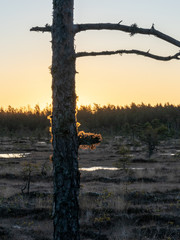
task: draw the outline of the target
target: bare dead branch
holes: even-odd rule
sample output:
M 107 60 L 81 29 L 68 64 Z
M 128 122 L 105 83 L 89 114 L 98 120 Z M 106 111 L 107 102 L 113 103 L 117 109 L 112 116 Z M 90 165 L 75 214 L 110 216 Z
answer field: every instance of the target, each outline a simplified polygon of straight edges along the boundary
M 152 35 L 169 43 L 178 47 L 180 47 L 180 41 L 179 41 L 174 38 L 163 33 L 159 31 L 154 28 L 154 24 L 152 24 L 152 27 L 148 29 L 144 28 L 140 28 L 135 24 L 129 25 L 131 26 L 121 24 L 122 20 L 117 24 L 106 23 L 92 24 L 75 24 L 74 27 L 74 32 L 75 34 L 83 31 L 92 30 L 117 30 L 125 32 L 130 33 L 131 36 L 135 35 L 135 34 Z M 46 23 L 45 27 L 34 27 L 29 30 L 31 31 L 35 31 L 40 32 L 38 31 L 45 32 L 51 32 L 52 28 L 53 27 L 47 24 Z
M 149 53 L 149 49 L 147 52 L 138 50 L 119 50 L 115 51 L 110 51 L 94 52 L 82 52 L 76 53 L 76 58 L 80 57 L 93 56 L 111 55 L 120 54 L 120 55 L 125 54 L 135 54 L 140 55 L 151 58 L 162 61 L 169 61 L 173 59 L 180 60 L 180 52 L 177 53 L 171 56 L 169 56 L 165 57 Z
M 35 31 L 40 32 L 38 31 L 45 32 L 51 32 L 52 27 L 50 25 L 46 24 L 45 27 L 37 27 L 39 26 L 31 28 L 30 31 Z
M 151 35 L 156 36 L 156 37 L 172 44 L 178 47 L 180 47 L 180 41 L 177 40 L 159 31 L 154 28 L 154 23 L 150 29 L 143 28 L 139 28 L 136 24 L 130 25 L 132 26 L 124 25 L 120 24 L 121 22 L 117 24 L 106 23 L 92 24 L 78 24 L 74 25 L 75 33 L 76 33 L 88 30 L 117 30 L 129 33 L 132 35 L 137 34 Z

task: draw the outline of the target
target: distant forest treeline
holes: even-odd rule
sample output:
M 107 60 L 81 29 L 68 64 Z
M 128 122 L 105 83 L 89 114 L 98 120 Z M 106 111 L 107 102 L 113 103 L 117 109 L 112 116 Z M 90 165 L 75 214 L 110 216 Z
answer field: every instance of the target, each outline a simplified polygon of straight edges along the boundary
M 0 111 L 0 136 L 13 136 L 20 137 L 27 136 L 36 137 L 38 136 L 39 138 L 44 137 L 49 137 L 49 133 L 50 121 L 47 117 L 52 114 L 51 113 L 51 108 L 52 107 L 48 106 L 42 110 L 41 111 L 39 105 L 36 105 L 33 110 L 30 106 L 17 109 L 10 106 L 6 109 L 1 108 Z
M 129 106 L 121 107 L 112 105 L 102 106 L 95 103 L 93 107 L 89 106 L 81 106 L 77 113 L 77 119 L 80 124 L 79 130 L 90 132 L 100 133 L 106 135 L 112 134 L 113 135 L 131 135 L 136 136 L 141 132 L 148 128 L 156 129 L 167 137 L 180 137 L 180 105 L 177 106 L 169 104 L 152 106 L 143 104 L 139 105 L 133 103 Z M 41 111 L 37 104 L 33 109 L 29 107 L 16 109 L 10 106 L 6 109 L 0 108 L 0 135 L 3 136 L 7 135 L 30 136 L 48 137 L 49 135 L 50 120 L 48 118 L 51 114 L 51 108 L 49 105 Z
M 176 106 L 175 105 L 167 104 L 163 105 L 159 104 L 155 106 L 147 105 L 143 104 L 139 105 L 133 103 L 129 106 L 122 107 L 111 105 L 101 107 L 101 106 L 95 103 L 93 108 L 84 106 L 81 106 L 78 112 L 78 120 L 82 126 L 81 130 L 84 129 L 87 131 L 97 131 L 101 130 L 101 133 L 107 134 L 134 135 L 139 135 L 143 131 L 148 128 L 159 129 L 159 131 L 166 135 L 175 137 L 179 136 L 180 132 L 180 105 Z

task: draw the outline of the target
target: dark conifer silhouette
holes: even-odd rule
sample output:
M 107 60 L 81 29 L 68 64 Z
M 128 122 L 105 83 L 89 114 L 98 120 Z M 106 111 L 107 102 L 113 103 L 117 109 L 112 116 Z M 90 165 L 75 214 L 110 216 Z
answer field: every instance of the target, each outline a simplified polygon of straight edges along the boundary
M 105 29 L 110 30 L 117 30 L 127 32 L 132 36 L 135 34 L 140 34 L 153 35 L 176 46 L 180 47 L 180 42 L 156 30 L 153 25 L 150 29 L 139 28 L 136 24 L 129 26 L 122 25 L 121 22 L 114 24 L 73 24 L 73 14 L 74 0 L 53 0 L 53 22 L 52 26 L 47 25 L 44 27 L 37 27 L 30 29 L 34 31 L 51 32 L 52 36 L 52 49 L 53 53 L 52 62 L 52 68 L 51 70 L 52 76 L 53 105 L 52 122 L 53 146 L 54 150 L 53 155 L 54 177 L 54 240 L 76 240 L 80 239 L 79 228 L 79 211 L 78 200 L 80 176 L 78 168 L 78 153 L 79 143 L 76 124 L 76 105 L 75 82 L 75 62 L 77 57 L 104 55 L 119 54 L 136 54 L 141 55 L 159 60 L 167 61 L 173 59 L 180 59 L 180 53 L 165 57 L 152 54 L 149 51 L 145 52 L 138 50 L 125 50 L 97 52 L 87 52 L 75 53 L 74 48 L 74 36 L 79 32 L 89 30 L 101 30 Z

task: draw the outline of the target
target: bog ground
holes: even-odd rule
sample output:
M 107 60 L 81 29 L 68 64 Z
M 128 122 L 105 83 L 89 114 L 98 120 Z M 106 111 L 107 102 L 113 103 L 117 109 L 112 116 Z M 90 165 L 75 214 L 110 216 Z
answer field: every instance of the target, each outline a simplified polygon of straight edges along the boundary
M 179 167 L 180 155 L 180 139 L 173 139 L 161 142 L 158 146 L 154 154 L 149 158 L 146 146 L 136 140 L 134 143 L 131 139 L 118 137 L 105 137 L 100 145 L 95 150 L 87 149 L 80 149 L 79 164 L 81 173 L 80 208 L 81 239 L 86 240 L 94 239 L 125 240 L 153 239 L 176 240 L 180 239 L 180 171 Z M 53 195 L 52 172 L 52 163 L 50 159 L 52 152 L 51 144 L 45 139 L 30 139 L 24 138 L 20 139 L 6 138 L 0 138 L 0 239 L 5 240 L 9 239 L 18 240 L 48 240 L 52 239 L 53 228 L 52 223 L 52 201 Z

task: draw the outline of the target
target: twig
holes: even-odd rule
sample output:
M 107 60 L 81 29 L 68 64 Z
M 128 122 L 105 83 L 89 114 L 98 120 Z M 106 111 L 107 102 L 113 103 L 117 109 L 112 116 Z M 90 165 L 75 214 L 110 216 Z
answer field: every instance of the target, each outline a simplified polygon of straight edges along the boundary
M 51 32 L 52 27 L 50 25 L 46 24 L 45 27 L 37 27 L 39 26 L 35 27 L 33 27 L 29 30 L 31 31 L 35 31 L 40 32 L 38 31 L 45 32 Z

